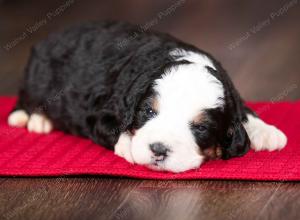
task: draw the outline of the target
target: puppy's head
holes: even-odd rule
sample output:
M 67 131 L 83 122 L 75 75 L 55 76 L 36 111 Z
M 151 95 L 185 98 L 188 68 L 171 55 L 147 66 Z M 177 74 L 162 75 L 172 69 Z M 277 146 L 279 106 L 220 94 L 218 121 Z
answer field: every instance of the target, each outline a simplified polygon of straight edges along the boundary
M 230 80 L 220 67 L 216 68 L 212 61 L 206 56 L 196 53 L 177 51 L 166 55 L 160 53 L 153 56 L 152 63 L 141 61 L 137 59 L 131 59 L 130 65 L 122 70 L 127 73 L 117 78 L 114 84 L 115 91 L 97 113 L 96 122 L 91 125 L 94 139 L 98 143 L 113 147 L 122 132 L 131 131 L 132 135 L 131 146 L 131 153 L 135 163 L 148 166 L 154 169 L 179 172 L 199 167 L 204 160 L 209 159 L 220 158 L 227 159 L 245 154 L 249 148 L 249 139 L 242 123 L 245 118 L 242 103 Z M 170 54 L 172 58 L 170 63 L 167 67 L 162 64 L 170 62 Z M 162 69 L 153 68 L 157 66 L 164 66 Z M 105 100 L 105 97 L 100 96 L 99 100 Z
M 136 109 L 134 121 L 132 127 L 132 143 L 131 147 L 133 159 L 137 164 L 141 164 L 157 170 L 165 170 L 175 172 L 180 172 L 199 167 L 204 160 L 209 159 L 221 158 L 226 159 L 236 156 L 242 155 L 249 149 L 249 139 L 245 130 L 242 124 L 242 119 L 236 109 L 234 98 L 224 83 L 218 80 L 202 62 L 210 62 L 204 57 L 199 56 L 196 63 L 194 57 L 184 57 L 188 61 L 194 61 L 193 62 L 171 67 L 160 79 L 155 80 L 144 96 Z

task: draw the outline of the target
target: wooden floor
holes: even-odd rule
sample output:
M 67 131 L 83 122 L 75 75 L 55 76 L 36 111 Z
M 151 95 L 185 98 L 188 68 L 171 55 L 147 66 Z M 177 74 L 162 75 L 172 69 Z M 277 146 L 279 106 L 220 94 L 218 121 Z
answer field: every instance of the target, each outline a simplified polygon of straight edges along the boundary
M 145 27 L 167 32 L 208 51 L 223 63 L 243 97 L 248 100 L 267 100 L 274 101 L 300 99 L 300 27 L 300 2 L 295 0 L 244 1 L 234 0 L 223 1 L 215 0 L 205 1 L 193 0 L 161 1 L 131 0 L 123 1 L 113 0 L 109 1 L 89 0 L 85 1 L 75 0 L 64 1 L 60 0 L 45 1 L 31 0 L 0 0 L 0 95 L 15 95 L 29 54 L 31 45 L 45 37 L 48 33 L 82 21 L 100 19 L 120 19 L 142 24 Z M 152 219 L 300 219 L 300 184 L 289 182 L 208 181 L 156 181 L 106 177 L 82 176 L 80 177 L 45 178 L 0 178 L 0 219 Z
M 228 181 L 161 181 L 135 180 L 116 178 L 87 177 L 73 178 L 5 178 L 0 181 L 0 212 L 3 219 L 104 219 L 208 219 L 220 219 L 224 220 L 241 219 L 279 219 L 299 219 L 300 193 L 300 185 L 296 183 L 275 183 Z

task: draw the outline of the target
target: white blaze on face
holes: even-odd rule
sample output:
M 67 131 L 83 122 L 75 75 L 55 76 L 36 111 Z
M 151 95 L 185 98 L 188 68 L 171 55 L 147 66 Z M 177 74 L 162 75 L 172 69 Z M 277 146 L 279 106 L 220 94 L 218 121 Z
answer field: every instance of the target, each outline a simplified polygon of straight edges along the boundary
M 139 164 L 150 165 L 153 161 L 153 154 L 149 147 L 150 144 L 158 142 L 162 143 L 167 146 L 170 150 L 165 160 L 156 164 L 157 169 L 179 172 L 199 167 L 202 162 L 204 157 L 199 154 L 199 147 L 196 143 L 192 132 L 190 128 L 190 122 L 205 109 L 211 108 L 215 108 L 223 104 L 220 98 L 224 97 L 223 85 L 213 76 L 208 71 L 205 66 L 209 66 L 215 68 L 209 59 L 205 56 L 194 53 L 185 53 L 185 55 L 177 60 L 186 60 L 194 63 L 181 65 L 170 69 L 162 78 L 155 81 L 154 91 L 157 93 L 156 99 L 158 104 L 158 115 L 152 119 L 146 122 L 144 126 L 137 130 L 132 139 L 132 155 L 135 162 Z M 177 50 L 171 54 L 179 53 Z

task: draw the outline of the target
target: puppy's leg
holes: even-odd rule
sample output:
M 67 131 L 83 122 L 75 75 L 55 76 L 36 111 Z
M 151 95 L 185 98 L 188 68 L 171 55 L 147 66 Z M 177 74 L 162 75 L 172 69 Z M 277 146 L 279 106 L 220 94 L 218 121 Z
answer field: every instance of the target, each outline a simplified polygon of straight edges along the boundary
M 50 133 L 53 129 L 53 126 L 51 121 L 45 116 L 41 114 L 33 113 L 30 117 L 28 123 L 27 128 L 29 132 L 33 132 L 37 133 L 46 134 Z
M 284 133 L 275 127 L 266 123 L 256 116 L 253 114 L 249 113 L 247 114 L 248 122 L 244 124 L 244 126 L 247 132 L 251 142 L 251 147 L 256 151 L 265 150 L 272 151 L 276 150 L 280 150 L 286 146 L 287 142 L 287 138 Z
M 134 163 L 133 158 L 131 152 L 131 136 L 126 132 L 125 132 L 121 134 L 118 141 L 114 147 L 114 150 L 115 154 L 123 158 L 129 162 L 132 163 Z
M 10 114 L 8 118 L 8 122 L 9 126 L 14 127 L 26 127 L 29 120 L 29 116 L 27 112 L 24 110 L 15 110 Z

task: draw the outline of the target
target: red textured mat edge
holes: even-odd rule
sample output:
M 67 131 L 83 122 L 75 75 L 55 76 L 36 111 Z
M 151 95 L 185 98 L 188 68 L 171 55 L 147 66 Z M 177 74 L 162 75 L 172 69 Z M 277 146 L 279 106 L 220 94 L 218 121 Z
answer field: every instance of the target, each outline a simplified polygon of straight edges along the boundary
M 300 102 L 262 103 L 253 103 L 248 105 L 254 109 L 268 122 L 276 125 L 286 133 L 289 139 L 289 144 L 284 150 L 277 152 L 255 152 L 251 151 L 245 156 L 240 158 L 236 158 L 226 161 L 211 161 L 202 165 L 199 169 L 189 171 L 177 174 L 165 172 L 158 172 L 150 170 L 144 167 L 130 164 L 113 154 L 114 153 L 94 144 L 89 140 L 69 135 L 65 135 L 60 132 L 55 132 L 49 136 L 44 135 L 30 134 L 24 129 L 9 128 L 6 123 L 7 116 L 15 101 L 15 98 L 7 97 L 0 97 L 0 176 L 59 176 L 82 175 L 98 175 L 119 176 L 146 179 L 159 179 L 163 180 L 180 179 L 209 179 L 244 180 L 285 181 L 300 181 L 300 149 L 299 142 L 300 114 L 298 113 L 300 109 Z M 78 148 L 68 148 L 68 146 L 72 146 L 75 142 Z M 51 148 L 42 148 L 51 142 Z M 61 152 L 62 158 L 58 157 Z M 31 148 L 26 148 L 31 144 Z M 20 153 L 20 149 L 25 151 Z

